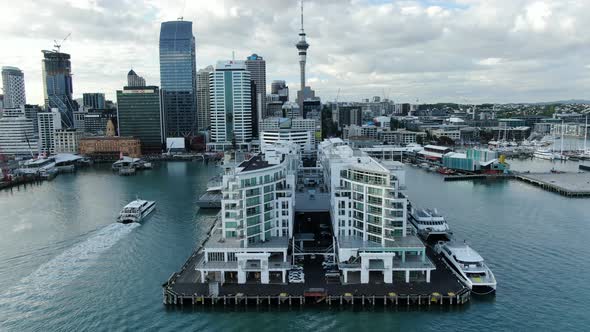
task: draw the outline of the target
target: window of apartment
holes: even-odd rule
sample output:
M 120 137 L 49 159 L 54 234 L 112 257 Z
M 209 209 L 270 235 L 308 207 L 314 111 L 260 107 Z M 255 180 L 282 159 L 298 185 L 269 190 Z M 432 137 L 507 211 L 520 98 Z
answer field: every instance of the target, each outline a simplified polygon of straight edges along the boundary
M 381 239 L 379 237 L 371 235 L 368 235 L 368 240 L 375 243 L 381 243 Z

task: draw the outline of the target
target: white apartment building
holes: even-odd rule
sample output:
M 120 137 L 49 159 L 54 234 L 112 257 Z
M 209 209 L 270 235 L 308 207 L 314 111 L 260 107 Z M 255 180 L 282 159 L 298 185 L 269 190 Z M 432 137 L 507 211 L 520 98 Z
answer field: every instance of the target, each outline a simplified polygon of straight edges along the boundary
M 296 144 L 300 149 L 300 153 L 305 156 L 315 155 L 317 151 L 317 141 L 321 136 L 321 124 L 319 120 L 315 119 L 292 118 L 272 117 L 268 117 L 261 121 L 260 126 L 260 140 L 261 146 L 275 143 L 281 141 L 290 142 Z
M 222 150 L 230 145 L 234 142 L 238 144 L 252 141 L 252 119 L 250 73 L 246 69 L 245 61 L 219 61 L 216 66 L 214 71 L 209 74 L 210 92 L 211 149 L 216 150 Z
M 56 129 L 54 134 L 55 148 L 55 153 L 64 153 L 77 154 L 79 151 L 79 143 L 82 136 L 82 131 L 74 129 Z
M 25 118 L 24 113 L 17 116 L 6 116 L 6 114 L 0 118 L 0 154 L 7 155 L 31 155 L 37 152 L 38 142 L 36 138 L 32 120 Z
M 426 137 L 426 132 L 417 132 L 409 131 L 402 129 L 393 131 L 385 130 L 379 133 L 378 137 L 380 141 L 386 142 L 394 144 L 402 144 L 406 145 L 411 144 L 417 144 L 417 137 L 422 137 L 423 141 Z
M 408 200 L 399 190 L 398 180 L 392 171 L 360 150 L 354 150 L 339 139 L 330 139 L 320 143 L 318 150 L 318 159 L 324 171 L 324 182 L 331 194 L 330 205 L 332 224 L 336 241 L 335 246 L 339 268 L 343 273 L 344 283 L 361 283 L 378 282 L 391 283 L 395 280 L 404 280 L 408 282 L 414 278 L 424 278 L 426 282 L 430 282 L 430 272 L 436 268 L 426 256 L 424 244 L 415 236 L 408 232 L 407 215 Z
M 459 130 L 452 130 L 438 129 L 434 129 L 436 130 L 431 130 L 431 135 L 437 137 L 441 137 L 445 136 L 455 141 L 460 141 L 461 137 L 461 131 Z
M 370 125 L 364 125 L 360 126 L 356 125 L 348 125 L 343 128 L 342 138 L 347 139 L 354 137 L 364 137 L 374 139 L 378 139 L 378 129 L 381 129 L 376 126 Z
M 52 108 L 50 112 L 40 112 L 36 115 L 38 116 L 39 153 L 44 153 L 47 155 L 55 154 L 55 131 L 62 128 L 61 114 L 57 108 Z
M 222 283 L 231 281 L 239 283 L 254 282 L 265 284 L 272 282 L 285 283 L 287 271 L 292 267 L 288 255 L 289 240 L 293 235 L 296 177 L 299 160 L 298 147 L 288 143 L 280 143 L 267 148 L 264 152 L 236 165 L 226 163 L 222 183 L 221 220 L 218 220 L 210 236 L 204 244 L 195 268 L 200 274 L 201 281 L 214 280 Z

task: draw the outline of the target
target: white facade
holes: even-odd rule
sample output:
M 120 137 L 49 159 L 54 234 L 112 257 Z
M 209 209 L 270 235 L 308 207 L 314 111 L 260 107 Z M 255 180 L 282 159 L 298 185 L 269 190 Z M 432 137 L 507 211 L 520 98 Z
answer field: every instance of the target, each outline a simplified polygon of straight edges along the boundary
M 37 152 L 38 140 L 34 137 L 35 133 L 32 120 L 25 118 L 24 114 L 19 116 L 4 116 L 0 118 L 0 154 L 5 155 L 31 155 Z
M 44 153 L 48 155 L 55 154 L 55 131 L 62 128 L 61 115 L 57 108 L 53 108 L 50 112 L 40 112 L 37 114 L 38 118 L 39 153 Z
M 435 136 L 436 137 L 441 137 L 445 136 L 455 141 L 459 141 L 461 138 L 461 134 L 460 130 L 451 130 L 437 129 L 431 131 L 431 135 Z
M 74 129 L 56 129 L 54 134 L 55 148 L 55 153 L 64 153 L 77 154 L 79 151 L 79 143 L 82 136 L 82 131 Z
M 404 130 L 397 130 L 393 131 L 385 130 L 379 133 L 379 140 L 390 143 L 407 145 L 412 144 L 417 144 L 417 137 L 421 136 L 423 140 L 427 137 L 425 132 L 416 132 Z
M 237 283 L 256 282 L 265 284 L 270 282 L 272 275 L 280 282 L 286 282 L 286 275 L 291 266 L 287 254 L 289 239 L 293 234 L 295 198 L 296 171 L 299 160 L 297 147 L 291 144 L 280 143 L 267 149 L 262 153 L 237 165 L 226 164 L 222 182 L 222 202 L 221 219 L 217 223 L 209 239 L 205 242 L 201 259 L 196 266 L 196 270 L 200 272 L 201 280 L 214 279 L 223 283 L 228 278 L 234 278 Z
M 4 103 L 3 108 L 18 108 L 26 104 L 26 98 L 24 76 L 23 72 L 19 68 L 6 66 L 2 68 L 2 79 L 3 83 Z
M 261 131 L 260 136 L 261 146 L 270 145 L 274 144 L 280 141 L 290 142 L 297 145 L 302 155 L 314 154 L 316 150 L 316 142 L 314 134 L 312 131 L 288 129 L 281 129 L 279 130 L 273 130 Z
M 330 205 L 333 230 L 337 243 L 337 259 L 346 283 L 354 282 L 369 283 L 372 275 L 377 275 L 378 282 L 390 283 L 400 278 L 409 283 L 412 273 L 425 277 L 426 282 L 430 282 L 430 271 L 435 269 L 425 254 L 425 248 L 421 241 L 407 232 L 407 199 L 399 190 L 399 182 L 394 172 L 360 150 L 354 150 L 339 139 L 331 139 L 320 143 L 318 150 L 318 159 L 324 171 L 324 181 L 331 195 Z
M 211 141 L 218 143 L 226 143 L 234 141 L 238 143 L 248 142 L 252 140 L 252 121 L 251 98 L 250 74 L 246 69 L 244 61 L 219 61 L 216 66 L 215 71 L 210 73 L 209 77 L 210 87 L 211 129 Z

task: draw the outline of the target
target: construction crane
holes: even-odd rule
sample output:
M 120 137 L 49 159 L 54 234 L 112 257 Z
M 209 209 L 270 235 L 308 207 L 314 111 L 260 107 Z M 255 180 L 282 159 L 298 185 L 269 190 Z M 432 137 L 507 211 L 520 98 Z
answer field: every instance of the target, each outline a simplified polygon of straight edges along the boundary
M 63 43 L 64 42 L 71 36 L 71 31 L 59 44 L 56 39 L 55 41 L 54 39 L 54 48 L 55 46 L 54 52 L 55 50 L 58 54 L 60 52 L 61 46 Z

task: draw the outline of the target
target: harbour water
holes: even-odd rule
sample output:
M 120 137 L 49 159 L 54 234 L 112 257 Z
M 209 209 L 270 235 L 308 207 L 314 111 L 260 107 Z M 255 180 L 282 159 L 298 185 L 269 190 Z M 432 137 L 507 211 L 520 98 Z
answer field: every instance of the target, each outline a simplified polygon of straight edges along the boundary
M 204 234 L 211 214 L 199 211 L 195 203 L 210 177 L 218 171 L 212 166 L 197 162 L 172 162 L 158 165 L 133 177 L 120 177 L 112 174 L 108 167 L 96 167 L 64 175 L 40 185 L 0 192 L 0 330 L 16 331 L 129 330 L 275 330 L 279 328 L 291 330 L 356 330 L 363 329 L 440 331 L 445 330 L 585 330 L 590 322 L 587 313 L 590 285 L 586 278 L 590 268 L 586 238 L 590 224 L 588 199 L 571 199 L 516 181 L 443 182 L 441 175 L 407 167 L 407 193 L 415 206 L 434 207 L 445 215 L 457 238 L 465 239 L 485 258 L 498 279 L 498 292 L 494 298 L 474 299 L 466 306 L 453 308 L 382 308 L 344 309 L 312 308 L 281 310 L 262 307 L 256 309 L 168 308 L 162 305 L 161 284 L 180 267 Z M 137 196 L 158 201 L 156 212 L 141 225 L 113 225 L 120 208 Z M 577 170 L 577 163 L 553 164 L 547 161 L 514 161 L 513 166 L 523 170 L 548 171 L 552 168 Z

